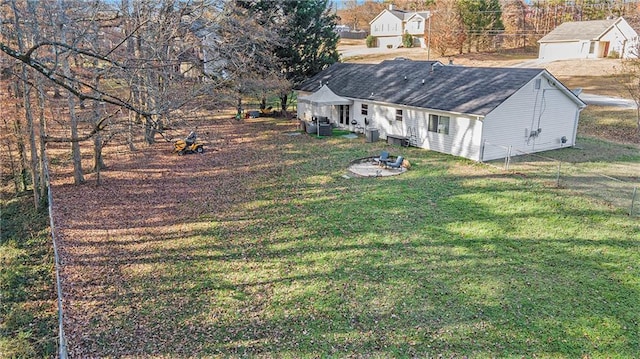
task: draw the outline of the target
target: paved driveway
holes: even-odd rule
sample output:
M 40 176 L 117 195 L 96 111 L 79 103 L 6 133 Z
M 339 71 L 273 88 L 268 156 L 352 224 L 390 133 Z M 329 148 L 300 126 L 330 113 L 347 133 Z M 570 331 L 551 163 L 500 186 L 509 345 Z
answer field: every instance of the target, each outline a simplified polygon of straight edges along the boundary
M 629 99 L 607 96 L 596 95 L 594 94 L 583 93 L 579 95 L 579 98 L 589 105 L 606 106 L 617 107 L 625 109 L 637 109 L 637 104 L 633 100 Z

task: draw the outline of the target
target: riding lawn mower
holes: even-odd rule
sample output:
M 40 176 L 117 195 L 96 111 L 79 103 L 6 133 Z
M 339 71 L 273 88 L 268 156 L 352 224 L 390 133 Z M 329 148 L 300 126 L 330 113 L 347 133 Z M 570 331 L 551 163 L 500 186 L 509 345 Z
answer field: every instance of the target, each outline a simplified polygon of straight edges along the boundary
M 193 131 L 183 140 L 179 140 L 175 141 L 174 146 L 174 153 L 177 153 L 178 155 L 182 155 L 190 153 L 200 153 L 204 152 L 204 145 L 201 143 L 196 141 L 197 135 Z

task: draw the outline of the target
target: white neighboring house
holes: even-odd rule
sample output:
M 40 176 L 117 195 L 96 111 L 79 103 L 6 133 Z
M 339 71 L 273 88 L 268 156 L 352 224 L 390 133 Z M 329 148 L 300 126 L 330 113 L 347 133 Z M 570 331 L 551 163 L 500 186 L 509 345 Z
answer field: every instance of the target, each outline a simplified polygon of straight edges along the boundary
M 638 33 L 621 17 L 616 19 L 572 22 L 564 22 L 538 41 L 539 45 L 539 58 L 549 61 L 571 59 L 605 58 L 614 54 L 619 58 L 637 58 Z
M 327 116 L 337 127 L 353 131 L 377 131 L 380 138 L 400 137 L 413 146 L 481 161 L 491 160 L 513 155 L 551 150 L 575 145 L 576 135 L 580 112 L 586 104 L 544 69 L 504 68 L 490 68 L 447 66 L 435 61 L 388 60 L 376 65 L 370 64 L 337 63 L 296 87 L 298 94 L 298 118 L 309 120 L 313 116 Z M 322 89 L 315 100 L 303 101 L 315 97 L 307 97 Z
M 405 32 L 414 36 L 414 46 L 419 44 L 422 48 L 426 48 L 425 38 L 425 34 L 428 28 L 428 20 L 431 15 L 429 11 L 422 11 L 418 12 L 401 10 L 395 10 L 391 4 L 389 8 L 384 10 L 373 19 L 370 23 L 370 34 L 377 38 L 377 47 L 386 47 L 397 48 L 402 46 L 402 36 Z

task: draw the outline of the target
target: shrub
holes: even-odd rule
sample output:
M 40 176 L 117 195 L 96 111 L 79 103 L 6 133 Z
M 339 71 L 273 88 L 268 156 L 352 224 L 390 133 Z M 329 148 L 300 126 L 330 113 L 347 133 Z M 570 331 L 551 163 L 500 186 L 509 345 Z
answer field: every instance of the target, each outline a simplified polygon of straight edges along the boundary
M 617 59 L 621 57 L 618 51 L 613 50 L 609 52 L 607 57 L 613 59 Z
M 408 33 L 404 33 L 402 37 L 402 43 L 405 48 L 412 48 L 414 44 L 414 40 L 412 35 Z
M 368 35 L 366 39 L 366 45 L 368 48 L 372 48 L 376 46 L 377 38 L 371 35 Z

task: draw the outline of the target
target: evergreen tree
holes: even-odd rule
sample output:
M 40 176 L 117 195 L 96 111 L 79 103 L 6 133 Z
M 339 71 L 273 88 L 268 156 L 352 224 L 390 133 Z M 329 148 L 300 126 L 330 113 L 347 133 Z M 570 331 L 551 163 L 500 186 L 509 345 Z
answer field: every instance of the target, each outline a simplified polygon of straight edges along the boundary
M 485 48 L 491 39 L 499 32 L 505 29 L 501 19 L 502 14 L 501 7 L 499 0 L 459 0 L 457 4 L 460 15 L 467 37 L 467 50 L 471 52 L 471 46 L 475 41 L 475 50 L 479 51 Z
M 272 25 L 280 35 L 280 42 L 277 46 L 275 52 L 280 62 L 281 72 L 292 86 L 318 73 L 339 60 L 339 54 L 336 47 L 340 37 L 334 31 L 337 19 L 328 6 L 328 0 L 307 0 L 303 1 L 271 0 L 259 0 L 255 1 L 239 0 L 238 4 L 251 10 L 256 19 L 265 26 Z M 282 93 L 282 111 L 286 110 L 288 99 L 288 91 Z

